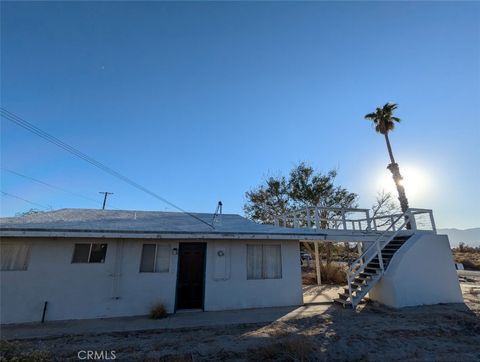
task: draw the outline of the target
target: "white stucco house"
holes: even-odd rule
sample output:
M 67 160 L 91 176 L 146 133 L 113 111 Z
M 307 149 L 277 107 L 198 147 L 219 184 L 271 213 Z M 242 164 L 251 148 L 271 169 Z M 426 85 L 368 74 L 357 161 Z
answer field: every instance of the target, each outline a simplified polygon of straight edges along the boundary
M 62 320 L 145 315 L 157 304 L 162 303 L 169 313 L 187 309 L 210 311 L 264 307 L 303 305 L 300 254 L 300 242 L 314 254 L 318 281 L 320 276 L 318 247 L 320 243 L 331 241 L 357 243 L 359 258 L 352 262 L 347 273 L 348 285 L 336 301 L 341 305 L 355 308 L 366 295 L 383 304 L 396 308 L 426 304 L 459 303 L 463 301 L 448 239 L 445 235 L 437 235 L 432 210 L 410 209 L 402 215 L 390 215 L 370 218 L 368 210 L 312 207 L 276 218 L 275 225 L 259 225 L 238 215 L 190 214 L 183 213 L 79 209 L 65 209 L 26 216 L 0 219 L 0 320 L 1 324 Z
M 184 213 L 71 209 L 63 209 L 29 216 L 1 219 L 1 311 L 0 318 L 2 323 L 36 322 L 41 320 L 46 301 L 45 320 L 57 320 L 144 315 L 157 303 L 163 304 L 169 314 L 181 309 L 201 309 L 208 311 L 262 307 L 299 305 L 303 303 L 302 296 L 299 243 L 302 238 L 319 238 L 310 230 L 295 230 L 254 223 L 238 215 L 225 214 L 215 217 L 214 229 Z M 214 214 L 193 214 L 198 218 L 212 224 Z

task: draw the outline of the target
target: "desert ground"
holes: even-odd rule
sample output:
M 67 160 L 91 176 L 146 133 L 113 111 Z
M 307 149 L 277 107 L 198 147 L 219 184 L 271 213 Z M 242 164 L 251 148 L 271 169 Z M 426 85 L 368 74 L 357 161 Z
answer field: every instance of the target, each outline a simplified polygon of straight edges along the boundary
M 81 350 L 115 351 L 116 361 L 209 361 L 220 360 L 253 361 L 261 360 L 276 361 L 358 361 L 412 360 L 417 361 L 480 361 L 480 273 L 460 274 L 461 285 L 466 304 L 426 306 L 395 310 L 367 302 L 355 311 L 343 309 L 335 305 L 323 304 L 313 308 L 314 313 L 285 317 L 270 323 L 263 323 L 166 330 L 94 334 L 2 341 L 1 349 L 2 361 L 43 360 L 78 360 L 77 352 Z M 310 285 L 305 293 L 312 295 L 316 292 Z M 336 288 L 328 287 L 321 292 L 327 294 Z

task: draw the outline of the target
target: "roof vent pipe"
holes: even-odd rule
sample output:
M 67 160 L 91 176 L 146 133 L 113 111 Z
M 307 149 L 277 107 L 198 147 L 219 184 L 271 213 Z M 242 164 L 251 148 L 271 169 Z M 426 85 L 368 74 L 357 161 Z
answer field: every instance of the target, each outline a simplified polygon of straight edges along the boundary
M 213 222 L 213 224 L 218 223 L 216 224 L 221 224 L 221 220 L 222 210 L 223 205 L 221 201 L 219 201 L 217 205 L 217 207 L 213 216 L 212 224 Z

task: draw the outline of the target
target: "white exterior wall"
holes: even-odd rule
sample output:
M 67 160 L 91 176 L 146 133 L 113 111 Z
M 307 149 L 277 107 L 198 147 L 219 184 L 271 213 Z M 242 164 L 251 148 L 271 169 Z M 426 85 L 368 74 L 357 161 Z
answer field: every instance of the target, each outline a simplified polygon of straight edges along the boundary
M 386 272 L 379 282 L 370 290 L 369 295 L 371 299 L 391 307 L 398 308 L 409 306 L 426 305 L 442 303 L 464 303 L 447 235 L 425 234 L 420 233 L 411 237 L 394 255 Z
M 205 311 L 214 311 L 228 309 L 236 309 L 281 306 L 291 306 L 303 304 L 300 257 L 298 241 L 284 241 L 280 242 L 270 241 L 263 242 L 259 241 L 215 241 L 208 244 L 207 253 L 205 299 Z M 267 279 L 247 280 L 247 274 L 246 257 L 248 244 L 281 245 L 282 273 L 282 279 Z M 220 249 L 225 255 L 220 257 L 216 254 Z
M 138 273 L 143 243 L 161 242 L 178 249 L 179 241 L 141 240 L 86 239 L 13 239 L 3 238 L 1 242 L 29 242 L 31 246 L 27 271 L 1 271 L 0 319 L 1 323 L 39 322 L 42 316 L 44 301 L 48 301 L 46 320 L 58 320 L 79 319 L 142 315 L 148 314 L 152 305 L 162 302 L 170 314 L 175 311 L 175 301 L 178 255 L 171 255 L 169 273 Z M 282 266 L 282 279 L 256 280 L 246 280 L 246 249 L 247 241 L 207 241 L 205 280 L 205 310 L 219 310 L 260 307 L 296 305 L 302 304 L 301 276 L 299 250 L 299 243 L 295 241 L 264 242 L 264 244 L 281 244 Z M 75 264 L 71 263 L 75 243 L 87 242 L 108 243 L 105 263 Z M 217 255 L 219 248 L 225 252 L 224 258 Z M 119 252 L 123 243 L 123 255 Z M 121 278 L 115 278 L 114 274 L 119 274 Z M 256 240 L 251 243 L 263 243 Z
M 2 323 L 35 322 L 41 320 L 44 302 L 48 301 L 46 320 L 81 319 L 147 314 L 154 303 L 162 302 L 170 313 L 174 308 L 177 263 L 175 257 L 170 259 L 170 269 L 168 273 L 139 273 L 139 269 L 142 246 L 142 241 L 122 241 L 102 239 L 58 239 L 56 240 L 38 240 L 30 241 L 31 247 L 27 271 L 1 271 L 1 310 L 0 319 Z M 71 263 L 75 243 L 84 243 L 87 242 L 108 243 L 105 263 L 75 264 Z M 114 289 L 115 256 L 119 243 L 124 243 L 123 258 L 121 265 L 121 278 L 117 293 Z M 167 242 L 173 247 L 178 247 L 178 243 Z M 12 242 L 24 242 L 17 239 Z

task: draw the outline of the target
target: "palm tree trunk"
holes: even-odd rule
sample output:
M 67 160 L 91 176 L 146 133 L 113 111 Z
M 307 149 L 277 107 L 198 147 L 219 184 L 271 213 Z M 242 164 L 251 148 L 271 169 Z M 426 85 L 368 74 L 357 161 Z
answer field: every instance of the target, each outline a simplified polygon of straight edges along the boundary
M 384 134 L 386 142 L 389 155 L 391 162 L 391 164 L 393 164 L 395 163 L 395 159 L 394 158 L 393 153 L 389 139 L 388 134 L 389 133 L 386 133 Z
M 401 206 L 402 212 L 404 212 L 408 209 L 409 205 L 408 204 L 408 200 L 405 193 L 405 190 L 401 182 L 403 178 L 400 173 L 399 167 L 394 158 L 392 148 L 389 140 L 388 133 L 384 134 L 391 163 L 387 168 L 390 170 L 398 192 L 400 204 Z

